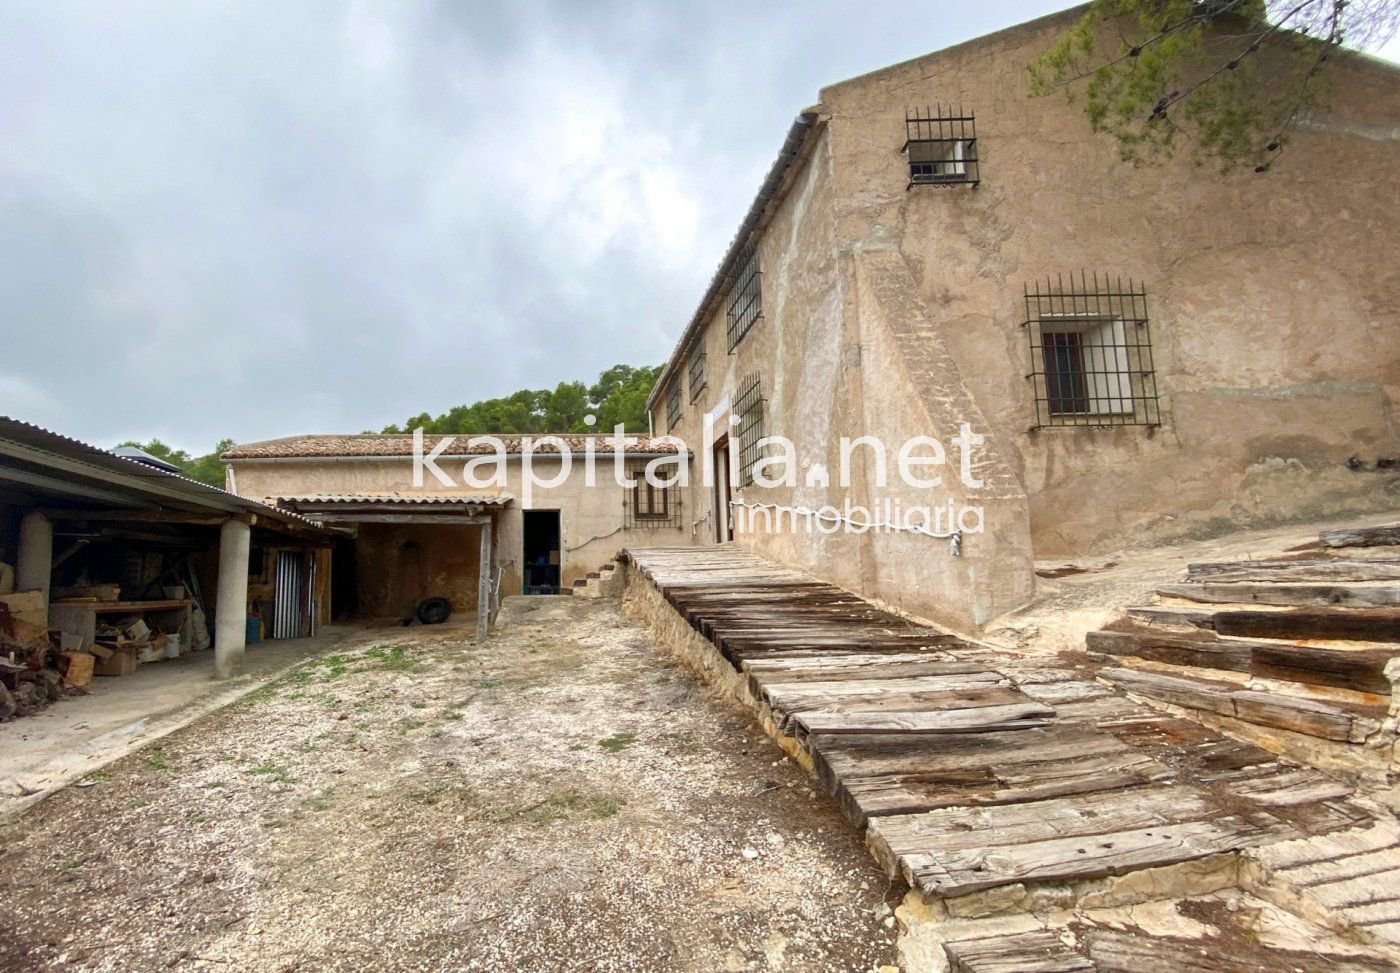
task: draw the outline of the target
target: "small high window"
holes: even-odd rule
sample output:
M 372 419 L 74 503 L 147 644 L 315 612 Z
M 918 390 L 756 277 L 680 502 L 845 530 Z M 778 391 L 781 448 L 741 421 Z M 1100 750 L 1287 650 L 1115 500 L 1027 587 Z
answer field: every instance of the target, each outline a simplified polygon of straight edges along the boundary
M 1159 401 L 1156 387 L 1145 288 L 1130 281 L 1081 273 L 1080 277 L 1048 279 L 1025 289 L 1028 330 L 1036 404 L 1035 430 L 1044 426 L 1077 426 L 1160 425 Z
M 906 113 L 906 142 L 903 149 L 908 158 L 909 170 L 908 188 L 918 185 L 979 185 L 980 177 L 975 121 L 972 112 L 954 111 L 939 104 L 934 110 L 924 109 Z
M 727 313 L 728 350 L 732 352 L 762 314 L 761 275 L 757 251 L 752 251 L 740 263 L 740 269 L 729 291 Z
M 675 486 L 662 486 L 647 482 L 646 474 L 647 461 L 638 460 L 627 463 L 627 476 L 636 484 L 627 491 L 625 527 L 632 528 L 680 527 L 679 497 Z M 658 470 L 657 479 L 668 479 L 675 475 L 675 465 L 666 465 Z
M 688 377 L 689 399 L 691 403 L 695 402 L 707 386 L 706 373 L 706 357 L 703 344 L 703 339 L 697 341 L 691 348 L 688 357 Z
M 764 437 L 764 411 L 765 401 L 763 397 L 760 376 L 755 372 L 741 382 L 734 400 L 733 412 L 740 418 L 737 429 L 737 437 L 740 450 L 738 476 L 739 486 L 747 486 L 753 482 L 755 467 L 762 454 L 760 442 Z
M 681 387 L 679 375 L 672 382 L 668 389 L 666 402 L 667 410 L 667 423 L 668 431 L 674 430 L 681 416 L 682 409 L 681 396 Z

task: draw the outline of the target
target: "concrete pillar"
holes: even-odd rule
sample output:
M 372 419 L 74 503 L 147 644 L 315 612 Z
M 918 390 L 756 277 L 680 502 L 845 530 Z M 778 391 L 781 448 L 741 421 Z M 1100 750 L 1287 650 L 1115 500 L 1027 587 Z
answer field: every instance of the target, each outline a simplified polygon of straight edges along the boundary
M 249 554 L 251 527 L 243 521 L 231 519 L 222 524 L 220 536 L 214 647 L 215 679 L 224 679 L 235 675 L 243 659 L 246 639 Z
M 16 567 L 16 590 L 21 591 L 41 589 L 46 610 L 48 604 L 51 582 L 53 554 L 53 526 L 48 517 L 37 511 L 31 511 L 22 518 L 19 529 L 18 552 Z

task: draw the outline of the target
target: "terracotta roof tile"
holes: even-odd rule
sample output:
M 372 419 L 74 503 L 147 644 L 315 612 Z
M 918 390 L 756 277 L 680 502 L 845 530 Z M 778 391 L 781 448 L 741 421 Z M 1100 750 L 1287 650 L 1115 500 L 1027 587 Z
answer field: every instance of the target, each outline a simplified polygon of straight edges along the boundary
M 412 457 L 414 437 L 410 434 L 360 434 L 356 435 L 311 435 L 287 437 L 238 445 L 221 455 L 223 460 L 334 457 Z M 424 453 L 434 449 L 444 437 L 453 440 L 440 456 L 445 457 L 493 453 L 493 443 L 481 443 L 468 447 L 468 441 L 478 436 L 468 435 L 449 437 L 424 435 Z M 626 455 L 675 454 L 678 450 L 674 444 L 649 437 L 629 434 L 628 439 L 636 441 L 625 448 Z M 601 455 L 612 451 L 611 434 L 590 436 L 576 435 L 559 435 L 570 451 L 583 454 L 587 440 L 594 441 L 594 451 Z M 510 455 L 520 455 L 523 439 L 534 439 L 536 454 L 546 455 L 556 451 L 554 444 L 539 442 L 547 433 L 532 436 L 498 435 Z

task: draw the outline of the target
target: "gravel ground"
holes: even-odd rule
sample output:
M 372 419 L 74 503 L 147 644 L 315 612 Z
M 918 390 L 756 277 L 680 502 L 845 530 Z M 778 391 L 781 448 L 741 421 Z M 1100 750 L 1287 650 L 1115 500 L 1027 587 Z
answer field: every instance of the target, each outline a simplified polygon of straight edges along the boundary
M 830 799 L 772 745 L 741 710 L 674 665 L 611 603 L 576 600 L 507 627 L 485 647 L 472 646 L 463 632 L 385 629 L 371 634 L 60 793 L 0 828 L 0 969 L 136 971 L 187 969 L 255 971 L 472 970 L 714 971 L 719 970 L 868 971 L 896 961 L 889 908 L 898 898 Z

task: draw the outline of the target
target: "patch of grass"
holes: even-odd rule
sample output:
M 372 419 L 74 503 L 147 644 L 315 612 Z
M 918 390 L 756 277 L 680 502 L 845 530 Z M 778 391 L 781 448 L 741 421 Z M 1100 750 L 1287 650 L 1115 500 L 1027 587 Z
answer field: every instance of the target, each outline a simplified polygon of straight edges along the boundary
M 598 741 L 598 745 L 607 752 L 617 753 L 631 745 L 636 741 L 636 735 L 624 731 Z
M 264 776 L 276 783 L 295 783 L 296 779 L 291 774 L 289 769 L 285 765 L 268 763 L 249 769 L 248 774 L 255 776 Z
M 568 748 L 569 751 L 581 751 L 585 749 L 584 744 L 580 743 L 574 743 L 576 744 L 571 744 Z
M 440 728 L 435 728 L 429 735 L 429 739 L 439 739 L 445 736 L 445 731 Z
M 57 864 L 58 869 L 63 870 L 69 870 L 75 867 L 79 864 L 79 860 L 72 858 L 65 858 L 60 860 Z
M 419 701 L 413 701 L 409 703 L 410 708 L 417 709 L 424 709 L 429 705 L 425 702 Z
M 104 771 L 95 771 L 81 778 L 84 783 L 100 783 L 110 779 L 110 774 Z
M 552 792 L 545 800 L 522 811 L 521 816 L 526 820 L 539 825 L 544 825 L 566 820 L 583 819 L 604 820 L 615 816 L 626 802 L 616 795 L 604 792 L 588 793 L 572 788 Z
M 352 657 L 342 654 L 331 654 L 312 661 L 305 668 L 309 673 L 320 669 L 326 680 L 336 680 L 351 671 Z
M 130 807 L 137 808 L 148 806 L 151 802 L 148 797 L 141 796 L 134 798 L 130 801 Z
M 481 678 L 474 683 L 475 687 L 482 690 L 491 689 L 501 686 L 504 681 L 500 679 Z
M 402 645 L 389 645 L 387 646 L 376 646 L 366 651 L 363 658 L 368 661 L 355 671 L 362 671 L 418 672 L 424 668 L 423 663 L 410 655 L 407 647 Z
M 194 824 L 204 823 L 207 819 L 207 816 L 201 812 L 195 812 L 187 816 L 187 822 Z
M 401 736 L 421 727 L 424 721 L 413 718 L 406 718 L 398 722 L 397 733 Z
M 224 788 L 228 786 L 226 781 L 220 780 L 215 780 L 204 783 L 203 787 L 205 789 L 215 789 Z

